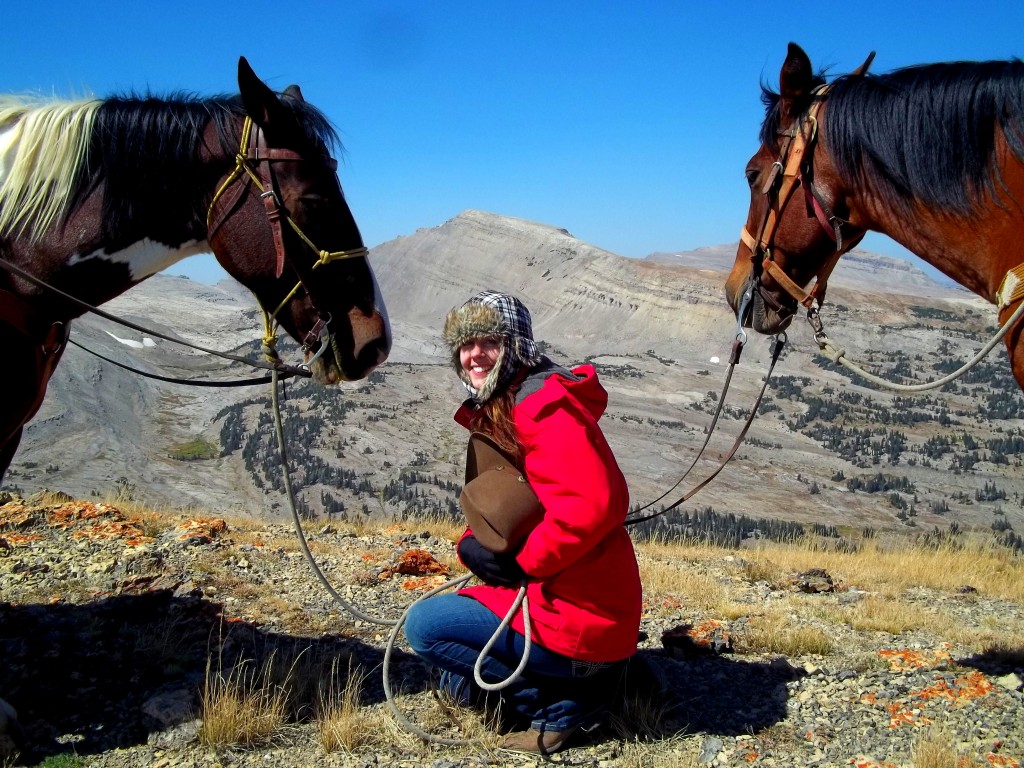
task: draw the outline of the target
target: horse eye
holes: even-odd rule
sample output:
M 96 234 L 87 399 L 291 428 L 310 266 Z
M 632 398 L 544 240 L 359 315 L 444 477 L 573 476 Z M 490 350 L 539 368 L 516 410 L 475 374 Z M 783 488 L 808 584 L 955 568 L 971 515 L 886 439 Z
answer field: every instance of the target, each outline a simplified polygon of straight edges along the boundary
M 755 168 L 750 168 L 745 171 L 745 175 L 748 185 L 752 188 L 756 185 L 759 175 L 759 170 Z
M 305 194 L 300 197 L 300 201 L 302 205 L 311 209 L 315 209 L 322 208 L 330 204 L 329 202 L 324 196 L 312 194 Z

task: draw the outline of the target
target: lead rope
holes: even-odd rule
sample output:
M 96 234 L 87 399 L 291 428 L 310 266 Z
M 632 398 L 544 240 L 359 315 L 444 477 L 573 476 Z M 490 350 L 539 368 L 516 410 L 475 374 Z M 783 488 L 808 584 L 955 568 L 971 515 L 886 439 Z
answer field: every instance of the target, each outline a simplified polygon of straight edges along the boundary
M 737 316 L 737 328 L 731 351 L 729 366 L 721 394 L 711 422 L 707 429 L 707 436 L 691 463 L 678 480 L 657 498 L 630 512 L 628 516 L 637 515 L 663 499 L 678 487 L 694 468 L 708 445 L 721 415 L 734 371 L 748 338 L 743 322 L 750 307 L 754 289 L 751 281 L 744 290 Z M 772 361 L 760 393 L 753 406 L 739 438 L 740 443 L 755 415 L 765 388 L 786 340 L 786 333 L 780 333 L 775 338 Z M 637 518 L 626 519 L 623 524 L 626 527 L 660 516 L 689 497 L 691 493 L 668 508 L 652 514 Z M 733 455 L 738 444 L 711 477 L 717 474 Z M 698 487 L 706 485 L 706 481 Z
M 362 620 L 376 624 L 390 626 L 396 624 L 396 620 L 382 619 L 365 613 L 339 593 L 325 576 L 310 552 L 302 527 L 288 470 L 288 466 L 279 401 L 276 370 L 272 374 L 272 400 L 275 429 L 282 469 L 282 478 L 300 547 L 314 574 L 333 599 L 352 615 Z
M 527 664 L 532 645 L 531 636 L 532 632 L 525 583 L 520 587 L 516 598 L 506 615 L 480 653 L 474 666 L 474 681 L 485 691 L 498 691 L 510 685 L 520 677 Z M 383 683 L 386 701 L 399 723 L 410 732 L 427 742 L 453 746 L 463 746 L 475 744 L 473 740 L 442 737 L 427 733 L 411 722 L 395 703 L 390 684 L 390 662 L 393 649 L 399 633 L 404 625 L 408 614 L 415 605 L 453 586 L 463 586 L 473 578 L 473 574 L 467 574 L 432 589 L 418 598 L 407 607 L 392 629 L 386 644 L 383 662 Z M 525 642 L 523 655 L 516 669 L 504 680 L 497 683 L 488 683 L 483 680 L 480 671 L 483 661 L 503 630 L 507 628 L 521 604 L 524 616 Z M 460 725 L 451 712 L 442 702 L 442 708 L 455 725 Z
M 292 376 L 311 377 L 311 371 L 301 366 L 291 366 L 281 362 L 279 357 L 272 358 L 270 364 L 201 346 L 134 323 L 107 312 L 76 297 L 39 278 L 5 259 L 0 258 L 0 267 L 66 300 L 88 312 L 120 325 L 144 334 L 224 359 L 245 364 L 253 368 L 268 369 Z
M 834 345 L 825 333 L 817 309 L 809 309 L 807 318 L 814 331 L 814 337 L 822 353 L 834 362 L 840 364 L 869 381 L 882 387 L 901 392 L 917 393 L 941 387 L 955 380 L 973 368 L 993 349 L 1009 330 L 1024 314 L 1024 303 L 1023 301 L 987 344 L 969 361 L 955 371 L 937 380 L 913 385 L 900 384 L 889 381 L 867 371 L 846 358 L 845 350 Z
M 399 709 L 394 700 L 389 679 L 391 654 L 398 636 L 412 607 L 422 601 L 449 588 L 463 586 L 473 578 L 473 574 L 463 575 L 434 588 L 418 598 L 405 609 L 398 620 L 384 619 L 367 614 L 341 595 L 326 577 L 310 551 L 301 523 L 289 474 L 278 393 L 276 370 L 271 373 L 272 400 L 275 430 L 281 464 L 282 478 L 299 545 L 308 564 L 320 583 L 341 607 L 355 617 L 374 624 L 392 627 L 385 649 L 382 674 L 386 699 L 397 720 L 410 732 L 428 742 L 449 745 L 472 745 L 473 740 L 438 737 L 425 732 L 409 720 Z M 527 665 L 532 644 L 532 629 L 524 581 L 515 600 L 506 615 L 480 653 L 474 666 L 474 680 L 486 691 L 498 691 L 510 685 L 518 679 Z M 523 612 L 525 643 L 523 655 L 516 669 L 504 680 L 494 683 L 488 683 L 482 679 L 480 671 L 482 664 L 500 635 L 508 626 L 521 606 Z

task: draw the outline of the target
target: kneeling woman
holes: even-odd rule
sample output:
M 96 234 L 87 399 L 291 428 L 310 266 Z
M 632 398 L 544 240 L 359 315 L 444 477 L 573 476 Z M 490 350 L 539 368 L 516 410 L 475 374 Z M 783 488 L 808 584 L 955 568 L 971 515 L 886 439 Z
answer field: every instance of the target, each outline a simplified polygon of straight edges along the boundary
M 484 584 L 421 602 L 408 615 L 405 630 L 411 648 L 441 671 L 441 690 L 462 704 L 480 703 L 482 693 L 473 681 L 473 668 L 478 656 L 515 600 L 520 583 L 526 582 L 534 642 L 524 674 L 501 692 L 503 705 L 529 729 L 506 737 L 505 748 L 545 753 L 558 751 L 576 730 L 595 726 L 605 712 L 624 661 L 636 652 L 642 599 L 638 567 L 632 542 L 622 524 L 629 508 L 626 482 L 597 422 L 607 406 L 607 394 L 589 364 L 568 371 L 541 354 L 533 340 L 531 314 L 516 297 L 485 290 L 448 314 L 442 332 L 457 373 L 471 396 L 456 413 L 455 420 L 472 431 L 485 433 L 517 460 L 545 512 L 517 552 L 496 555 L 482 546 L 468 528 L 457 546 L 460 559 Z M 490 652 L 482 667 L 482 679 L 490 683 L 507 678 L 516 668 L 524 650 L 523 618 L 520 611 Z

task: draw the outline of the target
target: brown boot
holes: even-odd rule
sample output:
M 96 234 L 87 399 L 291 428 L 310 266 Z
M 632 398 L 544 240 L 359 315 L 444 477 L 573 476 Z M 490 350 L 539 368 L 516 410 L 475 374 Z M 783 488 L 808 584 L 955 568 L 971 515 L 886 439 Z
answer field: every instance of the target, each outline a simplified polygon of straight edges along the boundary
M 543 731 L 532 728 L 528 730 L 510 734 L 504 738 L 503 745 L 504 749 L 538 754 L 549 755 L 563 749 L 568 741 L 578 729 L 574 727 L 564 731 Z

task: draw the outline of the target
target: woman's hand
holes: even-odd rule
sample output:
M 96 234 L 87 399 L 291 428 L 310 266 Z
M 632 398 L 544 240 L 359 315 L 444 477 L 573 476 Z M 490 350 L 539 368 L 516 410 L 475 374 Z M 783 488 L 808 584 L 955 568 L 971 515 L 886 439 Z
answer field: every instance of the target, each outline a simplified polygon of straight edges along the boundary
M 458 546 L 458 554 L 463 564 L 485 583 L 517 588 L 526 575 L 516 561 L 513 553 L 495 553 L 487 549 L 473 536 L 469 535 L 462 539 Z

